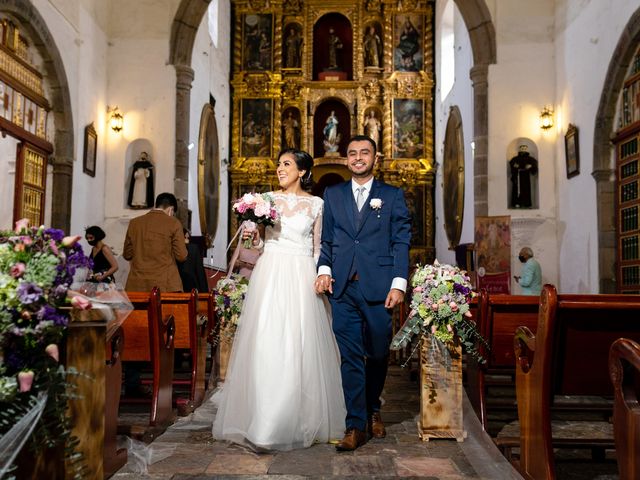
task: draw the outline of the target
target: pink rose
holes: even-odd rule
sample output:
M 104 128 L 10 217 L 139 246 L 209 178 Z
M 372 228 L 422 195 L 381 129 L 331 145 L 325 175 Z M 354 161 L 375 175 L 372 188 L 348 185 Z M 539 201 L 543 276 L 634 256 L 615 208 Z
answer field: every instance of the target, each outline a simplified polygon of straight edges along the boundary
M 71 300 L 71 305 L 75 308 L 79 309 L 80 310 L 86 310 L 91 308 L 92 307 L 91 303 L 89 299 L 81 295 L 75 295 Z
M 18 220 L 15 225 L 15 232 L 19 233 L 23 231 L 23 230 L 27 230 L 29 226 L 29 221 L 26 217 L 22 219 Z
M 435 303 L 431 305 L 431 307 L 433 311 L 437 311 L 438 309 L 438 305 L 439 304 Z
M 49 247 L 52 252 L 55 256 L 59 255 L 59 251 L 56 244 L 54 240 L 50 240 L 49 243 Z
M 25 245 L 21 243 L 18 243 L 14 245 L 14 251 L 17 252 L 23 252 L 25 249 Z
M 18 373 L 19 391 L 22 392 L 26 392 L 30 391 L 32 386 L 33 380 L 35 375 L 33 371 L 22 371 Z
M 275 220 L 277 217 L 277 210 L 274 208 L 272 208 L 270 212 L 270 215 L 271 219 Z
M 45 352 L 50 356 L 57 362 L 59 362 L 59 349 L 57 345 L 55 344 L 50 344 L 45 348 Z
M 269 217 L 270 215 L 270 207 L 268 204 L 264 203 L 260 203 L 255 206 L 255 210 L 254 211 L 256 216 L 259 217 Z
M 33 240 L 28 236 L 21 236 L 20 239 L 23 244 L 27 246 L 31 245 L 33 242 Z
M 73 236 L 67 236 L 63 238 L 61 242 L 63 246 L 68 247 L 72 246 L 78 242 L 81 238 L 81 236 L 77 235 Z
M 253 205 L 256 203 L 256 199 L 255 196 L 249 193 L 247 193 L 243 195 L 242 200 L 245 204 L 249 205 Z
M 466 311 L 464 315 L 467 317 L 470 317 L 468 318 L 472 317 L 472 313 L 470 311 Z
M 22 276 L 26 268 L 25 264 L 21 262 L 19 262 L 10 267 L 10 275 L 15 278 L 18 278 Z
M 419 286 L 415 287 L 414 287 L 413 291 L 416 292 L 422 292 L 423 290 L 423 288 Z
M 455 312 L 458 310 L 458 305 L 454 302 L 450 302 L 450 304 L 449 305 L 452 311 Z

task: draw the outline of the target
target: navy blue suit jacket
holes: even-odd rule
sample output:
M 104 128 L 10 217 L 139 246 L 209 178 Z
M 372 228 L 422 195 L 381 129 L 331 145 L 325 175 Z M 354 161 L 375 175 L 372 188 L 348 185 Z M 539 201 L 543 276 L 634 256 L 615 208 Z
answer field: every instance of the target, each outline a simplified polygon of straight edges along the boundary
M 401 189 L 375 179 L 363 209 L 360 227 L 356 228 L 356 221 L 353 208 L 354 200 L 351 181 L 327 188 L 324 195 L 324 206 L 321 254 L 317 266 L 330 266 L 334 280 L 333 293 L 334 298 L 339 298 L 344 292 L 353 263 L 358 274 L 362 293 L 367 301 L 380 302 L 385 300 L 395 277 L 407 278 L 411 235 L 411 218 Z M 382 207 L 378 210 L 373 210 L 370 205 L 372 199 L 382 199 Z

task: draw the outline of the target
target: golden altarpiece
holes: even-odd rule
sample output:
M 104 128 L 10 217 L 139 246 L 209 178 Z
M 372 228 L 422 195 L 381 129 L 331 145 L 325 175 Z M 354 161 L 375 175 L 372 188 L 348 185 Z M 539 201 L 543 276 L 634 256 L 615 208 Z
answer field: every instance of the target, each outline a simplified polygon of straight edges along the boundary
M 367 134 L 375 140 L 382 155 L 376 174 L 378 178 L 405 189 L 407 202 L 414 216 L 412 261 L 432 261 L 434 256 L 433 213 L 433 1 L 400 0 L 233 0 L 234 30 L 232 85 L 232 126 L 231 197 L 237 198 L 246 191 L 265 191 L 277 188 L 275 169 L 278 152 L 283 148 L 296 147 L 309 151 L 314 158 L 315 194 L 321 195 L 326 187 L 349 178 L 344 155 L 349 137 L 356 134 Z

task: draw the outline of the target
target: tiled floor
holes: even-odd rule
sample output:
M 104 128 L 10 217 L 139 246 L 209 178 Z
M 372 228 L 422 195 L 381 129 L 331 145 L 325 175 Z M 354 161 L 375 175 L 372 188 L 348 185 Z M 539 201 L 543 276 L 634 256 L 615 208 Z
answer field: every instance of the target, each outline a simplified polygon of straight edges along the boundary
M 214 440 L 211 435 L 211 425 L 215 412 L 211 404 L 205 404 L 190 416 L 181 419 L 150 445 L 149 449 L 142 449 L 147 461 L 135 460 L 139 457 L 130 453 L 129 463 L 112 478 L 117 479 L 149 478 L 154 479 L 204 479 L 223 478 L 242 475 L 251 478 L 277 475 L 284 479 L 305 477 L 326 478 L 332 477 L 367 478 L 395 477 L 451 480 L 484 478 L 489 479 L 515 479 L 520 478 L 494 447 L 480 428 L 475 415 L 465 413 L 465 428 L 469 435 L 463 443 L 445 439 L 421 442 L 417 435 L 416 418 L 419 408 L 419 389 L 416 383 L 409 380 L 408 372 L 392 366 L 388 376 L 384 397 L 386 403 L 381 411 L 389 432 L 385 439 L 371 441 L 354 452 L 337 453 L 333 445 L 319 444 L 300 450 L 257 454 L 242 447 Z M 148 473 L 143 473 L 148 462 Z

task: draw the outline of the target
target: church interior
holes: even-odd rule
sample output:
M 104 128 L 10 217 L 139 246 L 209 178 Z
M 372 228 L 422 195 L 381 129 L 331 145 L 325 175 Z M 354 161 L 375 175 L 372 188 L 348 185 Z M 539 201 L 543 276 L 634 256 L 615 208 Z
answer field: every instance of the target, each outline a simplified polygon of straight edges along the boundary
M 277 190 L 277 154 L 285 148 L 301 148 L 313 156 L 313 195 L 350 178 L 345 151 L 351 136 L 366 134 L 377 144 L 376 177 L 403 190 L 412 218 L 411 265 L 441 262 L 469 270 L 475 287 L 496 295 L 520 296 L 521 249 L 529 247 L 540 266 L 543 284 L 554 285 L 559 307 L 572 295 L 626 294 L 633 299 L 622 312 L 633 312 L 640 292 L 639 162 L 640 108 L 640 4 L 635 0 L 301 0 L 0 0 L 0 170 L 0 230 L 11 230 L 19 218 L 81 236 L 89 225 L 100 225 L 120 267 L 115 280 L 124 285 L 129 266 L 121 254 L 129 221 L 151 210 L 156 194 L 172 192 L 178 200 L 177 217 L 201 249 L 206 273 L 224 272 L 230 259 L 228 245 L 239 227 L 230 205 L 245 193 Z M 494 385 L 489 403 L 470 394 L 464 411 L 479 425 L 466 425 L 465 441 L 420 442 L 412 426 L 421 404 L 417 378 L 420 367 L 407 351 L 393 357 L 387 391 L 399 446 L 415 454 L 402 463 L 399 455 L 384 453 L 385 443 L 347 461 L 319 445 L 299 456 L 242 455 L 213 446 L 219 467 L 203 460 L 212 439 L 196 440 L 209 412 L 191 418 L 189 427 L 167 431 L 169 443 L 189 432 L 192 446 L 171 458 L 185 468 L 157 467 L 149 478 L 215 478 L 219 475 L 315 475 L 307 469 L 320 468 L 319 476 L 382 475 L 440 478 L 521 478 L 508 461 L 524 458 L 525 444 L 508 442 L 519 434 L 499 431 L 519 418 L 514 406 L 515 374 Z M 579 457 L 558 462 L 558 478 L 640 478 L 640 464 L 634 474 L 619 474 L 613 441 L 598 440 L 607 448 L 586 457 L 587 467 L 579 467 L 585 447 L 568 441 Z M 510 320 L 514 330 L 521 318 L 538 318 L 537 296 L 532 312 L 524 299 Z M 489 364 L 481 378 L 486 383 L 505 372 Z M 506 360 L 514 364 L 513 335 L 503 341 Z M 469 452 L 480 437 L 488 437 L 486 451 L 478 455 Z M 124 469 L 113 478 L 142 478 Z M 579 345 L 571 344 L 573 354 L 589 357 Z M 549 471 L 522 478 L 556 478 Z M 501 308 L 485 300 L 497 320 Z M 600 424 L 601 415 L 590 412 L 589 423 Z M 483 462 L 500 469 L 482 471 Z M 466 361 L 465 381 L 472 376 Z

